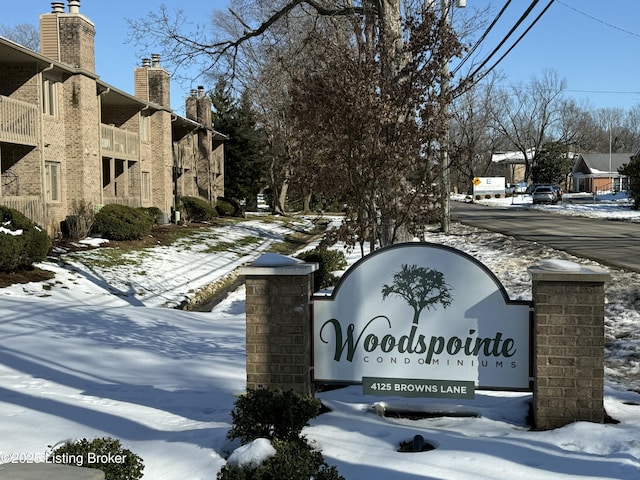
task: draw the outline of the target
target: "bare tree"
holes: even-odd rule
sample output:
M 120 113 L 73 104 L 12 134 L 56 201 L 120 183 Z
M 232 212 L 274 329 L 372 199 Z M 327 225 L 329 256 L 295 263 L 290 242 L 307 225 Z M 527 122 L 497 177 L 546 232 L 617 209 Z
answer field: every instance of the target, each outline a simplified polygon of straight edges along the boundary
M 529 180 L 535 156 L 535 151 L 540 150 L 541 146 L 555 134 L 554 130 L 557 126 L 562 105 L 562 94 L 566 87 L 566 81 L 559 78 L 557 72 L 550 70 L 545 70 L 541 77 L 535 77 L 527 84 L 520 84 L 496 96 L 492 106 L 493 127 L 502 135 L 508 139 L 518 151 L 522 152 L 525 160 L 525 180 Z
M 452 183 L 465 191 L 471 184 L 474 177 L 484 175 L 490 165 L 492 152 L 499 150 L 501 138 L 491 127 L 491 107 L 497 87 L 496 83 L 502 79 L 498 75 L 488 76 L 485 82 L 468 89 L 456 98 L 451 107 L 452 116 L 451 125 L 451 153 Z
M 638 111 L 640 107 L 627 112 L 623 108 L 599 108 L 592 113 L 592 117 L 599 130 L 598 135 L 594 138 L 598 141 L 594 146 L 594 151 L 619 153 L 630 152 L 634 151 L 639 142 L 638 119 Z
M 25 47 L 34 51 L 39 51 L 40 37 L 37 28 L 30 24 L 18 24 L 13 26 L 0 25 L 0 35 Z
M 592 107 L 586 103 L 579 104 L 574 99 L 567 99 L 562 102 L 559 112 L 559 120 L 557 128 L 557 140 L 568 147 L 575 152 L 584 152 L 593 151 L 599 134 L 599 128 L 591 114 Z

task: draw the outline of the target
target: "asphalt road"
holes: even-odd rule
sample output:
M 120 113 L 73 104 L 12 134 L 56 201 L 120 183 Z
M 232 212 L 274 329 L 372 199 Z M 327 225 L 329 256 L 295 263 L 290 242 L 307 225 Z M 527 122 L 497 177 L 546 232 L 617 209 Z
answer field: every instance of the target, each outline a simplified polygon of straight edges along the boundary
M 467 203 L 451 202 L 451 219 L 466 224 L 512 236 L 516 238 L 542 243 L 577 256 L 594 260 L 601 264 L 640 272 L 640 224 L 622 221 L 606 220 L 557 215 L 523 207 L 490 207 Z

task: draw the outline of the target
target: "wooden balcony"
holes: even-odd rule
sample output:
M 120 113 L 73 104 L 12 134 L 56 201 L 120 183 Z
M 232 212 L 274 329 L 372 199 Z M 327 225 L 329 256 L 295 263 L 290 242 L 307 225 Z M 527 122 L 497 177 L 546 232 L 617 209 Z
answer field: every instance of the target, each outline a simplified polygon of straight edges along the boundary
M 38 142 L 38 130 L 37 126 L 38 112 L 38 106 L 0 95 L 0 142 L 12 143 L 33 146 L 37 146 Z
M 101 134 L 102 156 L 107 157 L 131 160 L 139 160 L 139 134 L 101 123 Z
M 112 196 L 104 196 L 103 200 L 104 204 L 112 204 L 123 205 L 135 208 L 141 207 L 142 205 L 141 199 L 137 196 L 118 196 L 120 197 Z
M 29 218 L 35 223 L 41 226 L 45 226 L 45 214 L 42 199 L 38 196 L 0 196 L 0 205 L 17 210 Z

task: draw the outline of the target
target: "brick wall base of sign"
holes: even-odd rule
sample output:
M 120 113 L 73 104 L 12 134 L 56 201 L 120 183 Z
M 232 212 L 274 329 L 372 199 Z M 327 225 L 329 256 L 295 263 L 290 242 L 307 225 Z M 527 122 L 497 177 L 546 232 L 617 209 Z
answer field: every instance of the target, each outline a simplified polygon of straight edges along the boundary
M 603 402 L 604 390 L 604 283 L 609 280 L 609 274 L 605 270 L 587 268 L 574 272 L 557 272 L 534 267 L 529 270 L 533 281 L 534 327 L 533 337 L 534 367 L 533 413 L 535 428 L 542 430 L 557 428 L 577 421 L 604 422 L 605 414 Z
M 247 389 L 266 388 L 277 388 L 305 394 L 312 393 L 311 376 L 311 312 L 310 303 L 313 292 L 313 273 L 317 268 L 317 264 L 306 264 L 293 261 L 290 265 L 280 265 L 264 266 L 259 259 L 257 264 L 241 269 L 241 274 L 245 275 L 246 294 L 246 369 Z

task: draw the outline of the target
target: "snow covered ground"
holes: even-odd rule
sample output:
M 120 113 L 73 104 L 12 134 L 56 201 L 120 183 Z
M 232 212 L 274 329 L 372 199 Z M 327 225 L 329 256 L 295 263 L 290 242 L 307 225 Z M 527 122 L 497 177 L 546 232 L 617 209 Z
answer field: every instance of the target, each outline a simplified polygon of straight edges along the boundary
M 113 261 L 108 248 L 63 255 L 61 263 L 45 262 L 39 266 L 56 272 L 56 278 L 46 282 L 0 288 L 0 461 L 44 461 L 48 447 L 68 439 L 112 436 L 145 460 L 145 478 L 156 480 L 211 480 L 238 444 L 226 441 L 234 399 L 245 389 L 244 312 L 245 291 L 241 287 L 209 313 L 184 312 L 171 308 L 237 267 L 260 255 L 273 241 L 278 241 L 292 228 L 257 218 L 243 223 L 201 230 L 196 239 L 185 239 L 171 247 L 157 247 Z M 603 425 L 580 422 L 550 432 L 530 432 L 525 422 L 529 393 L 478 392 L 474 401 L 445 401 L 441 399 L 405 399 L 363 396 L 358 385 L 318 395 L 333 410 L 318 417 L 304 432 L 347 480 L 480 479 L 640 479 L 640 395 L 632 390 L 640 390 L 640 279 L 636 273 L 612 270 L 612 281 L 607 287 L 606 326 L 606 377 L 605 406 L 609 415 L 621 423 Z M 527 268 L 544 258 L 557 258 L 593 264 L 541 245 L 455 224 L 450 235 L 432 232 L 426 240 L 452 246 L 475 256 L 497 274 L 512 298 L 530 299 L 531 289 Z M 448 408 L 463 406 L 479 414 L 477 418 L 396 419 L 377 416 L 371 407 L 376 401 Z M 399 442 L 410 440 L 419 433 L 437 449 L 421 453 L 397 453 Z M 590 206 L 589 214 L 613 216 L 611 203 Z M 219 252 L 214 246 L 231 240 L 245 246 Z M 567 202 L 555 209 L 559 213 L 576 214 Z M 619 204 L 614 210 L 627 217 L 634 213 Z M 359 257 L 353 252 L 349 256 L 351 263 Z

